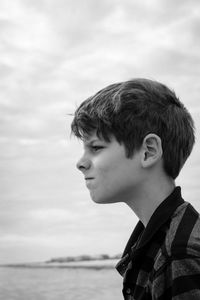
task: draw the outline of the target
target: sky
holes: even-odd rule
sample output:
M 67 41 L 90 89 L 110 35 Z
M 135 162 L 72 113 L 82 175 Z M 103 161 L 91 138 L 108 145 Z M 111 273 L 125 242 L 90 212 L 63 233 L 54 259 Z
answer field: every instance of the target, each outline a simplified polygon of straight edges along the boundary
M 0 163 L 0 263 L 13 263 L 31 261 L 44 261 L 54 257 L 61 257 L 71 255 L 106 253 L 112 255 L 121 253 L 138 219 L 126 204 L 99 205 L 92 202 L 81 175 L 76 169 L 75 165 L 82 152 L 82 144 L 70 135 L 71 115 L 82 101 L 107 85 L 113 83 L 136 77 L 143 77 L 158 80 L 172 88 L 191 113 L 196 125 L 196 144 L 193 151 L 176 183 L 182 186 L 184 198 L 200 210 L 199 194 L 200 160 L 199 156 L 200 146 L 200 106 L 199 102 L 200 88 L 200 0 L 145 0 L 141 1 L 127 0 L 83 0 L 72 1 L 68 0 L 0 0 Z

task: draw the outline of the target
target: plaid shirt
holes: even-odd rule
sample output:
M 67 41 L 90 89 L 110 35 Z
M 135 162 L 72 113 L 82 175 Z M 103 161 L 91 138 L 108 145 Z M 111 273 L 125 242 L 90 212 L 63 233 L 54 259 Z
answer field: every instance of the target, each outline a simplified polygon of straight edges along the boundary
M 119 273 L 124 277 L 123 284 L 123 294 L 125 300 L 135 300 L 139 299 L 166 300 L 170 299 L 177 300 L 200 300 L 200 216 L 193 207 L 182 199 L 180 187 L 176 187 L 172 194 L 163 201 L 153 214 L 146 228 L 144 228 L 143 224 L 139 221 L 129 240 L 122 257 L 116 267 Z

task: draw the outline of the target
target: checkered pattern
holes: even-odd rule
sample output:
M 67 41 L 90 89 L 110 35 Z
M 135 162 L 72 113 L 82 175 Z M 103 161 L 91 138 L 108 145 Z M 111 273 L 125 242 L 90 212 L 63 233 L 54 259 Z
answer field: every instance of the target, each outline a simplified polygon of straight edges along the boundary
M 195 300 L 200 299 L 200 217 L 196 210 L 188 203 L 182 199 L 180 187 L 176 187 L 172 194 L 161 203 L 151 218 L 146 228 L 139 222 L 132 234 L 124 251 L 122 258 L 119 262 L 116 267 L 119 272 L 123 277 L 123 294 L 125 300 L 141 300 L 145 299 L 160 300 Z

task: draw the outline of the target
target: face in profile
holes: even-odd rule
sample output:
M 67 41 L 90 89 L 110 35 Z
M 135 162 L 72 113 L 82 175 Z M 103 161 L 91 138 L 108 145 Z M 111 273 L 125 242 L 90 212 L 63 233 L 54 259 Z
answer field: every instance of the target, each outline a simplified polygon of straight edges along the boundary
M 106 142 L 105 140 L 101 139 L 94 133 L 83 141 L 83 145 L 84 149 L 83 154 L 77 164 L 77 168 L 83 173 L 87 188 L 89 189 L 91 197 L 96 203 L 106 203 L 125 202 L 130 200 L 136 194 L 142 179 L 142 170 L 140 160 L 140 152 L 135 153 L 132 159 L 126 157 L 125 148 L 123 144 L 119 144 L 113 135 L 110 142 Z

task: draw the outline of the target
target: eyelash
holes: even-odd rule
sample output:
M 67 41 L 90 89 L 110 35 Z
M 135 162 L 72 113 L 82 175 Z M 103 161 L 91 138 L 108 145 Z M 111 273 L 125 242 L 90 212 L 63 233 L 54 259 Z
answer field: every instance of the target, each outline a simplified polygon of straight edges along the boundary
M 91 146 L 91 150 L 94 152 L 98 152 L 97 151 L 102 149 L 105 147 L 101 146 Z

